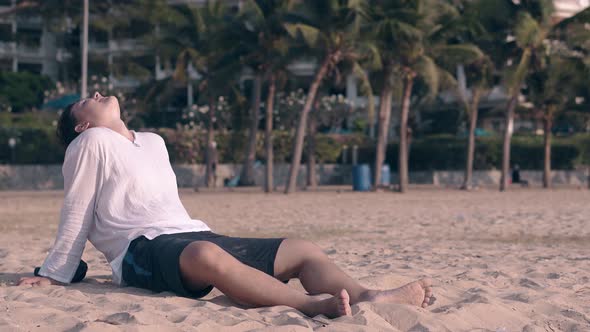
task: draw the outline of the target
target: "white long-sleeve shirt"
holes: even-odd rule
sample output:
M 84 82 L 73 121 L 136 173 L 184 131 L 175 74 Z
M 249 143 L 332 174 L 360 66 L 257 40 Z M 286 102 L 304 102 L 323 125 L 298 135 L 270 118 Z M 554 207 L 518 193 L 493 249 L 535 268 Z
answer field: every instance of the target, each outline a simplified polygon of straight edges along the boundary
M 64 178 L 64 199 L 56 239 L 38 274 L 65 283 L 70 283 L 78 266 L 86 244 L 87 239 L 106 257 L 113 271 L 113 283 L 123 286 L 127 285 L 122 278 L 122 261 L 130 242 L 141 234 L 150 240 L 161 234 L 212 230 L 203 221 L 191 218 L 180 200 L 176 179 L 163 138 L 156 133 L 131 131 L 134 136 L 134 142 L 117 132 L 107 127 L 93 127 L 84 131 L 70 143 L 66 150 L 62 171 Z

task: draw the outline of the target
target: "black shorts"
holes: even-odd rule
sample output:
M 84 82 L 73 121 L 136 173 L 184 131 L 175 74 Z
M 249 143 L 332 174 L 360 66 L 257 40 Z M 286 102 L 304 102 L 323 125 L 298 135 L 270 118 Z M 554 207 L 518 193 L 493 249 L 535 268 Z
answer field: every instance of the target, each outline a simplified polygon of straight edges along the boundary
M 170 291 L 180 296 L 195 298 L 205 297 L 215 287 L 211 285 L 196 291 L 187 289 L 181 279 L 179 255 L 187 245 L 194 241 L 207 241 L 215 243 L 241 262 L 268 274 L 274 277 L 274 263 L 277 251 L 281 243 L 285 238 L 252 238 L 232 237 L 215 233 L 211 231 L 194 231 L 169 234 L 162 234 L 151 240 L 142 235 L 131 241 L 122 264 L 122 277 L 127 285 L 151 290 L 155 292 Z M 285 284 L 289 280 L 283 280 Z

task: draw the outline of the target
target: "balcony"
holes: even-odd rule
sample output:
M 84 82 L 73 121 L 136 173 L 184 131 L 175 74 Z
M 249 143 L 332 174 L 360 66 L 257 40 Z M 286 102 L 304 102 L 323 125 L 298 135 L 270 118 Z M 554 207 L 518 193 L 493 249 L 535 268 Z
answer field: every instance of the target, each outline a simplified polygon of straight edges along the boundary
M 122 53 L 145 54 L 145 53 L 149 48 L 138 40 L 134 39 L 123 39 L 119 40 L 99 41 L 89 41 L 89 52 L 92 53 L 98 54 L 115 53 L 113 54 Z
M 301 60 L 297 60 L 288 65 L 287 68 L 290 71 L 294 74 L 298 76 L 312 76 L 315 72 L 317 65 L 315 60 L 311 61 Z
M 113 85 L 113 89 L 132 89 L 137 88 L 140 84 L 141 86 L 141 81 L 138 79 L 134 78 L 130 76 L 122 76 L 124 77 L 112 78 L 111 82 Z
M 15 53 L 15 46 L 14 42 L 6 42 L 0 41 L 0 55 L 7 56 L 13 56 Z
M 36 58 L 41 57 L 44 55 L 41 47 L 36 45 L 24 44 L 17 44 L 16 49 L 19 56 L 20 57 Z

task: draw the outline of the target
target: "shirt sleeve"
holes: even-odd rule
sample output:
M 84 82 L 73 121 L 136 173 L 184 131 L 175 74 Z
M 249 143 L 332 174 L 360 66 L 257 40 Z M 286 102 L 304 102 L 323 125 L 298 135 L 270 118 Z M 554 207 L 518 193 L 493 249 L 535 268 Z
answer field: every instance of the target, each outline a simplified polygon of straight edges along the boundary
M 77 146 L 71 150 L 67 151 L 62 169 L 64 180 L 64 200 L 60 215 L 60 220 L 55 241 L 38 273 L 40 275 L 65 283 L 70 283 L 77 269 L 87 241 L 89 231 L 94 221 L 95 204 L 97 193 L 100 189 L 102 169 L 100 161 L 89 147 Z

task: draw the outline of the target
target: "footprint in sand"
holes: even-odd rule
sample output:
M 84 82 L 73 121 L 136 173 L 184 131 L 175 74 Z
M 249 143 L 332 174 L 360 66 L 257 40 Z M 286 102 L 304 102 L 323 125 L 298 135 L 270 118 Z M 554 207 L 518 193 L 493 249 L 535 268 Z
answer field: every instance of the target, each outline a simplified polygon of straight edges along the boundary
M 115 325 L 138 324 L 139 322 L 134 315 L 126 312 L 119 312 L 121 313 L 117 313 L 109 315 L 103 318 L 96 319 L 95 322 L 102 322 L 114 325 Z
M 503 298 L 503 299 L 520 302 L 524 303 L 528 303 L 530 302 L 530 298 L 528 295 L 521 293 L 517 293 L 504 297 Z

